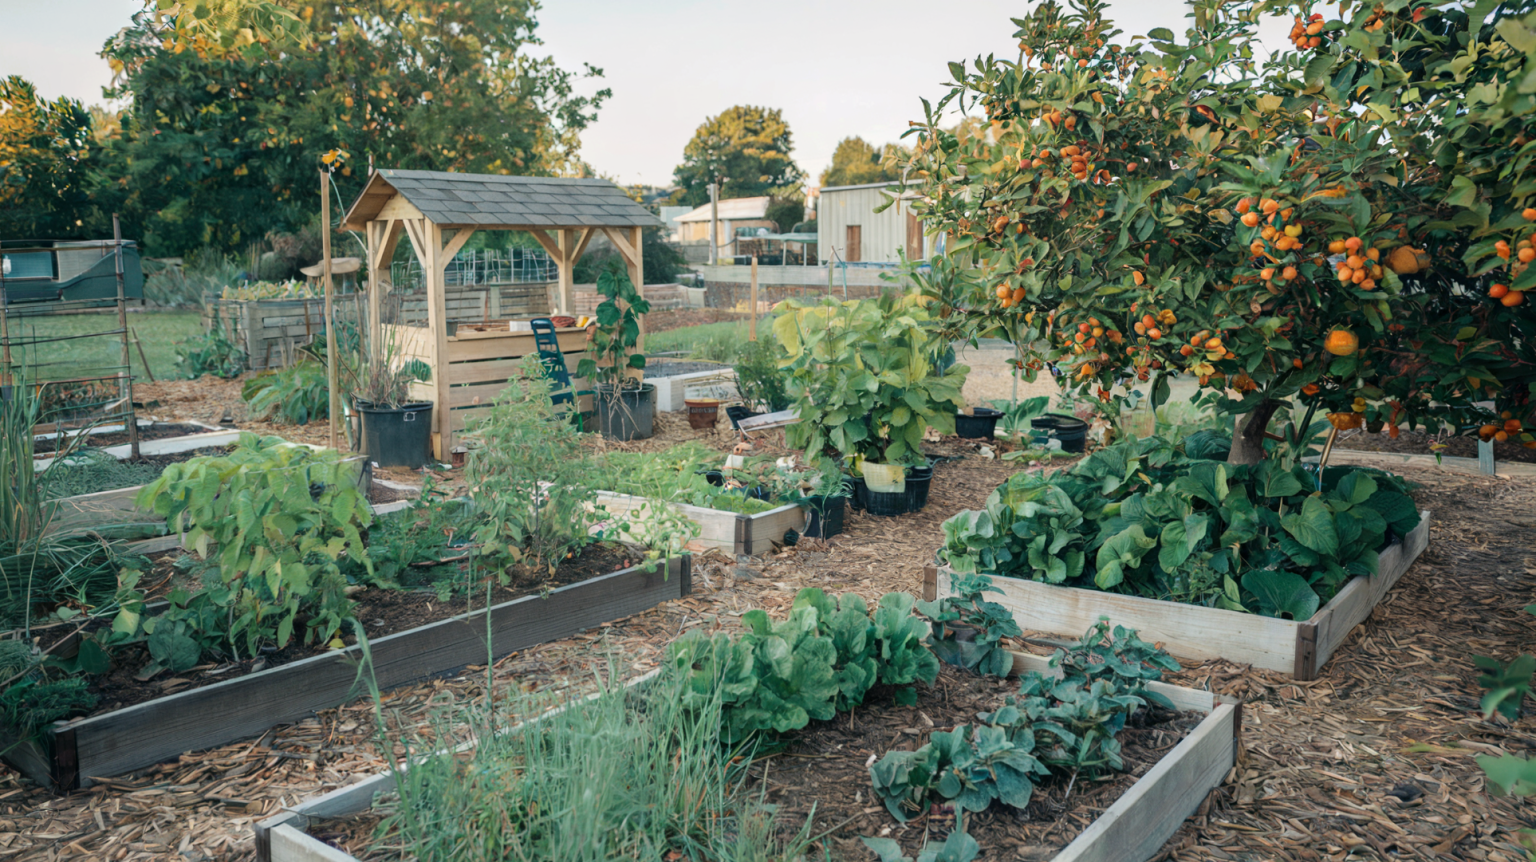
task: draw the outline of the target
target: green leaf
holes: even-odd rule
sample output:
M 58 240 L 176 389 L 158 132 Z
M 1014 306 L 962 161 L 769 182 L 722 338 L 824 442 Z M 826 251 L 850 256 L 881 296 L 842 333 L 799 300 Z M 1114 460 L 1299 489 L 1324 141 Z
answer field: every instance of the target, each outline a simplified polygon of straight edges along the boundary
M 1308 620 L 1317 612 L 1320 602 L 1319 597 L 1305 579 L 1291 572 L 1267 570 L 1253 570 L 1244 575 L 1242 579 L 1243 588 L 1254 595 L 1256 604 L 1255 611 L 1263 615 L 1300 621 Z
M 1339 552 L 1339 541 L 1333 520 L 1333 514 L 1324 501 L 1316 496 L 1308 496 L 1303 504 L 1301 512 L 1286 515 L 1280 520 L 1287 533 L 1303 546 L 1326 557 L 1336 557 Z
M 1485 773 L 1493 795 L 1526 797 L 1536 795 L 1536 762 L 1523 755 L 1505 753 L 1497 756 L 1485 754 L 1476 756 L 1475 760 Z

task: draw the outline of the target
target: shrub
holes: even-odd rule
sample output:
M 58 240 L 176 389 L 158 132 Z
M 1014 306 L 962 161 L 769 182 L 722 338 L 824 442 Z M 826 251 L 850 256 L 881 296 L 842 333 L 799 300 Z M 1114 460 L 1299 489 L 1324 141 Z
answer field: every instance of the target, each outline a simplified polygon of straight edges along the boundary
M 302 361 L 278 370 L 262 372 L 244 383 L 241 390 L 242 399 L 247 403 L 250 419 L 267 420 L 275 417 L 278 422 L 300 425 L 329 418 L 329 390 L 326 366 L 312 361 Z
M 187 379 L 194 379 L 209 374 L 226 379 L 236 377 L 246 370 L 247 357 L 226 329 L 221 317 L 214 315 L 213 324 L 204 334 L 176 343 L 176 369 Z
M 786 357 L 776 342 L 763 341 L 748 341 L 740 345 L 739 353 L 734 366 L 738 392 L 747 404 L 769 412 L 775 412 L 788 409 L 794 403 L 788 391 L 787 374 L 779 365 L 779 360 Z

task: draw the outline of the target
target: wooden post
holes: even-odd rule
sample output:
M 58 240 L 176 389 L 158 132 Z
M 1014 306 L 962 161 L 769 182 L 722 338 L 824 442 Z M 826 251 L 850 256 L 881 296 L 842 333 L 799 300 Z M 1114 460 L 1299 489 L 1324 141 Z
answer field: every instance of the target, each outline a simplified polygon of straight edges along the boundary
M 428 316 L 431 343 L 432 365 L 432 385 L 435 394 L 433 416 L 438 429 L 434 456 L 440 460 L 445 459 L 452 446 L 452 438 L 449 395 L 448 341 L 444 273 L 445 263 L 442 259 L 442 232 L 440 227 L 429 219 L 424 218 L 420 221 L 425 242 Z
M 643 267 L 643 242 L 642 227 L 630 227 L 629 238 L 633 254 L 629 264 L 629 271 L 631 280 L 640 294 L 644 296 Z M 639 336 L 637 340 L 637 350 L 643 353 L 646 330 L 645 315 L 639 315 Z
M 751 269 L 749 299 L 749 340 L 755 342 L 757 338 L 758 298 L 758 259 L 755 254 L 751 260 Z
M 558 306 L 561 315 L 571 315 L 574 304 L 573 272 L 576 255 L 572 232 L 569 228 L 562 228 L 557 231 L 556 239 L 558 252 L 557 266 Z
M 710 246 L 708 260 L 710 266 L 718 265 L 718 249 L 719 245 L 718 230 L 718 187 L 715 182 L 711 182 L 708 187 L 710 200 L 710 211 L 709 238 Z
M 331 234 L 329 196 L 329 171 L 322 167 L 320 171 L 320 188 L 322 200 L 322 262 L 327 358 L 328 404 L 328 423 L 329 443 L 330 449 L 338 449 L 339 396 L 336 352 L 337 348 L 334 327 L 333 288 L 330 232 Z M 308 315 L 306 302 L 305 318 L 308 325 Z
M 139 437 L 133 401 L 130 340 L 126 318 L 125 278 L 122 256 L 122 238 L 118 215 L 114 212 L 113 220 L 118 319 L 121 336 L 121 349 L 120 394 L 127 411 L 126 427 L 128 432 L 131 457 L 136 460 L 140 457 Z
M 378 272 L 379 247 L 382 243 L 381 231 L 388 231 L 390 223 L 386 221 L 370 221 L 365 226 L 367 278 L 368 303 L 367 324 L 367 347 L 371 350 L 379 335 L 382 300 L 380 293 L 381 283 Z

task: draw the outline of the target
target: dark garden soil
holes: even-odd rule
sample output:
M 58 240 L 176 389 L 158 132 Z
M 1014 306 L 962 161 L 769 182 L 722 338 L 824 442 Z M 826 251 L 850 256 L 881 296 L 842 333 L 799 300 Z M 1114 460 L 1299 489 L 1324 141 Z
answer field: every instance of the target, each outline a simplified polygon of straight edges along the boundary
M 136 677 L 150 660 L 146 646 L 136 645 L 115 652 L 111 671 L 92 679 L 89 690 L 98 700 L 90 715 L 96 715 L 297 661 L 326 651 L 322 644 L 303 643 L 304 617 L 295 626 L 295 638 L 285 649 L 265 649 L 260 656 L 239 661 L 206 663 L 181 674 L 162 672 L 145 681 Z M 483 584 L 472 597 L 456 596 L 442 602 L 436 591 L 365 589 L 353 595 L 354 614 L 372 640 L 484 607 L 487 600 Z M 496 604 L 607 574 L 638 563 L 637 555 L 621 545 L 591 545 L 580 557 L 564 562 L 546 582 L 526 570 L 513 570 L 507 586 L 496 586 L 489 599 Z M 45 649 L 76 631 L 70 626 L 55 626 L 38 637 L 38 645 Z M 342 637 L 350 645 L 357 640 L 349 625 Z M 89 628 L 111 625 L 106 619 Z
M 1436 440 L 1434 436 L 1414 431 L 1402 431 L 1397 439 L 1392 439 L 1387 433 L 1371 433 L 1361 429 L 1347 437 L 1341 432 L 1335 443 L 1336 447 L 1362 451 L 1382 452 L 1402 454 L 1435 454 L 1430 444 Z M 1493 442 L 1495 462 L 1502 461 L 1536 463 L 1536 451 L 1514 442 Z M 1446 447 L 1439 451 L 1443 455 L 1476 459 L 1478 455 L 1478 439 L 1474 437 L 1452 437 L 1442 440 Z
M 369 484 L 367 498 L 369 503 L 375 505 L 416 498 L 417 494 L 398 490 L 381 485 L 377 481 Z
M 205 433 L 215 433 L 212 429 L 194 425 L 178 423 L 156 423 L 139 428 L 139 438 L 141 442 Z M 89 445 L 96 448 L 127 444 L 130 440 L 128 434 L 126 430 L 107 433 L 92 434 L 88 438 Z M 34 452 L 40 455 L 54 452 L 57 444 L 56 438 L 51 438 L 34 440 Z
M 908 707 L 893 703 L 891 689 L 877 689 L 855 713 L 811 725 L 793 736 L 789 747 L 753 765 L 747 792 L 766 791 L 767 801 L 777 805 L 782 828 L 792 834 L 814 813 L 814 833 L 833 830 L 826 840 L 835 858 L 864 859 L 870 855 L 858 837 L 891 837 L 902 844 L 904 854 L 916 858 L 926 841 L 942 841 L 954 826 L 953 814 L 935 809 L 904 824 L 898 824 L 872 792 L 868 763 L 892 750 L 915 750 L 928 742 L 929 734 L 976 722 L 976 713 L 998 709 L 1005 696 L 1017 692 L 1018 681 L 978 676 L 946 665 L 933 687 L 919 685 L 917 705 Z M 1120 734 L 1126 770 L 1095 781 L 1052 776 L 1036 787 L 1026 811 L 995 803 L 989 809 L 966 815 L 966 828 L 982 848 L 978 860 L 1047 860 L 1056 854 L 1186 736 L 1202 719 L 1199 714 L 1141 710 Z

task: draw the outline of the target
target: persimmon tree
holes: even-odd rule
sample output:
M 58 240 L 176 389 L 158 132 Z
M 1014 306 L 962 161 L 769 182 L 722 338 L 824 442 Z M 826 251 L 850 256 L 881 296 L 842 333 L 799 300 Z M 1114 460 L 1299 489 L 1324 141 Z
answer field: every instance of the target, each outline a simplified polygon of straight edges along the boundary
M 1236 417 L 1232 462 L 1262 461 L 1266 432 L 1293 407 L 1327 414 L 1337 427 L 1442 427 L 1536 445 L 1531 386 L 1536 377 L 1536 314 L 1525 293 L 1536 288 L 1536 25 L 1536 2 L 1462 3 L 1410 0 L 1346 6 L 1338 19 L 1305 2 L 1196 0 L 1183 39 L 1164 27 L 1123 41 L 1097 0 L 1075 0 L 1068 6 L 1042 2 L 1016 23 L 1020 55 L 950 64 L 954 86 L 908 134 L 916 139 L 909 175 L 917 177 L 928 230 L 947 234 L 949 253 L 967 253 L 981 277 L 968 303 L 980 326 L 1004 333 L 1024 350 L 1019 372 L 1029 378 L 1055 362 L 1065 385 L 1118 407 L 1127 396 L 1124 383 L 1146 382 L 1155 404 L 1166 400 L 1172 376 L 1195 377 L 1203 400 Z M 1294 22 L 1287 49 L 1269 55 L 1256 40 L 1263 14 L 1284 14 Z M 954 110 L 985 113 L 991 134 L 960 138 L 940 126 Z

